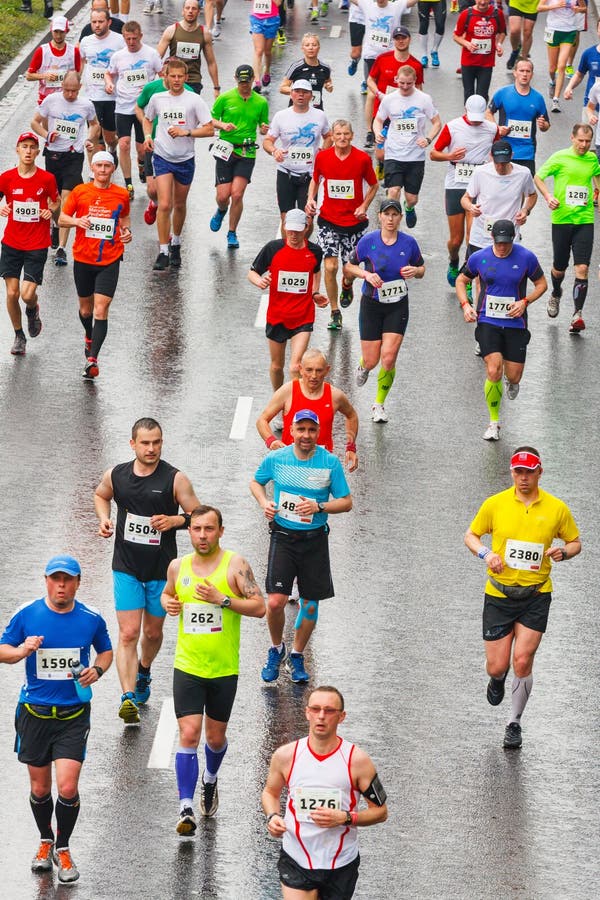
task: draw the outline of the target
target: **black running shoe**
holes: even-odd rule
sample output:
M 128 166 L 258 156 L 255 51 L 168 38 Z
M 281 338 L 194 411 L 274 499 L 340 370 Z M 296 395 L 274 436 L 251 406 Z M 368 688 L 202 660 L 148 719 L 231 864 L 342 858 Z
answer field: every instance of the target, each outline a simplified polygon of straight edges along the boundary
M 505 693 L 505 683 L 508 673 L 508 669 L 503 677 L 499 679 L 492 677 L 490 677 L 487 688 L 487 699 L 491 706 L 498 706 L 503 700 Z
M 348 286 L 345 286 L 343 279 L 340 293 L 339 302 L 340 306 L 344 309 L 348 308 L 352 303 L 354 298 L 353 293 L 352 285 Z
M 503 746 L 506 749 L 519 749 L 522 745 L 522 735 L 521 726 L 515 722 L 511 722 L 506 726 L 505 731 Z
M 42 329 L 42 324 L 39 313 L 39 304 L 32 308 L 26 307 L 26 312 L 28 329 L 28 333 L 31 338 L 37 337 L 40 333 Z
M 160 251 L 153 266 L 153 271 L 166 271 L 169 267 L 169 255 Z
M 218 808 L 218 797 L 217 780 L 213 783 L 205 783 L 202 776 L 200 796 L 200 809 L 203 816 L 210 817 L 214 816 Z
M 143 162 L 142 163 L 138 163 L 138 176 L 141 183 L 145 184 L 147 179 L 145 171 L 145 166 Z
M 364 146 L 367 149 L 372 149 L 375 144 L 375 137 L 373 131 L 368 131 L 366 135 Z
M 171 267 L 176 268 L 181 267 L 181 249 L 180 245 L 175 245 L 171 243 L 169 246 L 169 262 Z

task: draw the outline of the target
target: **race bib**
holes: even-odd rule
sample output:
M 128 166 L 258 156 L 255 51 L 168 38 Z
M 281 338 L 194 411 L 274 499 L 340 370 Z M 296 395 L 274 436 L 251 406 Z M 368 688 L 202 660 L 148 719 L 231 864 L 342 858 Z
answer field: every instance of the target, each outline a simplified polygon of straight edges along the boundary
M 506 124 L 510 129 L 509 136 L 513 138 L 522 139 L 528 139 L 531 137 L 532 127 L 531 121 L 509 119 Z
M 185 126 L 186 115 L 183 109 L 169 108 L 161 112 L 161 118 L 167 128 L 174 125 L 181 126 Z
M 474 172 L 477 167 L 476 165 L 462 162 L 463 163 L 457 163 L 455 167 L 455 182 L 462 183 L 468 183 Z
M 200 55 L 200 44 L 191 42 L 184 42 L 178 41 L 176 45 L 176 56 L 181 59 L 189 59 L 191 60 L 198 59 Z
M 104 88 L 105 81 L 104 76 L 107 69 L 91 66 L 89 69 L 91 83 L 96 86 L 100 85 Z
M 322 93 L 320 90 L 313 89 L 313 95 L 312 102 L 313 106 L 317 106 L 321 103 Z
M 293 800 L 297 822 L 313 822 L 310 813 L 320 808 L 335 810 L 341 809 L 341 789 L 337 788 L 299 787 L 293 789 Z
M 341 180 L 331 179 L 327 181 L 327 189 L 329 198 L 335 200 L 339 200 L 354 199 L 354 180 Z
M 406 118 L 401 118 L 394 120 L 394 126 L 395 130 L 401 133 L 410 135 L 418 133 L 418 124 L 416 119 Z
M 280 292 L 293 293 L 295 294 L 304 293 L 308 292 L 309 272 L 294 272 L 281 270 L 278 275 L 277 290 Z
M 575 185 L 567 185 L 565 192 L 565 201 L 566 205 L 571 207 L 586 206 L 589 198 L 589 191 L 587 187 Z
M 484 228 L 485 233 L 487 234 L 491 234 L 493 226 L 496 220 L 489 217 L 485 217 Z
M 185 634 L 208 634 L 222 632 L 222 608 L 208 603 L 193 602 L 183 604 L 183 629 Z
M 38 201 L 13 201 L 12 208 L 13 220 L 17 222 L 38 222 L 40 219 L 40 205 Z
M 89 238 L 104 240 L 102 239 L 112 240 L 114 236 L 115 224 L 115 220 L 111 218 L 93 217 L 89 217 L 89 227 L 86 229 L 85 236 Z
M 234 148 L 232 144 L 224 140 L 218 139 L 213 143 L 211 152 L 213 157 L 227 161 L 231 156 Z
M 127 512 L 124 530 L 124 539 L 133 543 L 154 546 L 159 546 L 161 542 L 161 533 L 152 527 L 150 523 L 150 517 L 138 516 Z
M 543 40 L 547 43 L 553 43 L 554 39 L 554 30 L 549 28 L 545 28 Z
M 282 518 L 293 522 L 305 524 L 311 524 L 313 519 L 313 514 L 301 516 L 296 511 L 296 505 L 303 499 L 298 495 L 281 491 L 279 496 L 278 515 Z
M 370 30 L 367 42 L 375 46 L 383 48 L 387 48 L 390 40 L 390 33 L 381 29 L 373 29 Z
M 491 53 L 492 45 L 491 38 L 473 38 L 472 42 L 475 48 L 474 53 L 477 55 L 487 55 Z
M 515 297 L 497 296 L 488 294 L 486 297 L 485 316 L 493 318 L 506 319 L 508 316 L 509 306 L 515 302 Z
M 408 291 L 406 283 L 403 277 L 395 280 L 386 282 L 378 289 L 378 294 L 379 302 L 384 303 L 392 303 L 400 300 L 407 296 Z
M 144 67 L 139 69 L 132 69 L 122 72 L 120 76 L 128 86 L 144 86 L 148 81 L 146 69 Z
M 505 558 L 505 563 L 509 568 L 535 572 L 539 571 L 544 557 L 544 544 L 509 539 L 506 543 Z
M 299 163 L 307 165 L 311 165 L 313 161 L 313 149 L 306 147 L 292 145 L 288 150 L 287 159 L 293 163 Z
M 39 648 L 36 653 L 36 674 L 38 679 L 47 680 L 63 680 L 72 679 L 72 674 L 70 670 L 74 663 L 80 660 L 80 648 Z
M 271 0 L 253 0 L 253 6 L 252 11 L 254 15 L 268 15 L 271 11 Z
M 63 83 L 66 72 L 65 70 L 52 70 L 54 75 L 56 76 L 53 81 L 49 81 L 45 78 L 47 86 L 48 87 L 55 89 L 62 87 L 62 83 Z
M 73 141 L 77 138 L 79 131 L 79 125 L 71 121 L 60 119 L 55 120 L 54 129 L 58 135 Z

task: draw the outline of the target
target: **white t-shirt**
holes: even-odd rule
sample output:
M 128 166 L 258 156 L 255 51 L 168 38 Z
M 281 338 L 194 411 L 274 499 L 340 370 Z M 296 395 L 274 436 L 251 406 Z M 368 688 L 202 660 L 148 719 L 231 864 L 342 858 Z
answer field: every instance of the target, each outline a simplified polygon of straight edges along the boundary
M 451 152 L 458 148 L 465 148 L 465 157 L 457 163 L 448 163 L 448 167 L 445 180 L 445 189 L 461 190 L 465 191 L 476 166 L 482 165 L 489 162 L 490 150 L 497 132 L 497 123 L 486 120 L 478 124 L 469 124 L 462 115 L 461 117 L 449 121 L 440 134 L 441 138 L 448 131 L 451 137 L 450 144 L 444 148 L 444 152 Z
M 438 114 L 430 95 L 415 88 L 409 96 L 403 96 L 398 89 L 385 96 L 380 105 L 377 116 L 383 120 L 390 119 L 384 151 L 385 158 L 400 161 L 425 161 L 426 149 L 417 144 L 418 137 L 425 137 L 429 122 Z
M 84 37 L 80 44 L 80 53 L 82 60 L 86 60 L 83 72 L 83 86 L 87 97 L 93 101 L 114 101 L 114 97 L 106 93 L 104 75 L 108 68 L 113 54 L 126 46 L 124 40 L 120 34 L 109 31 L 105 38 L 98 39 L 95 34 Z
M 145 115 L 151 122 L 156 116 L 158 120 L 154 142 L 154 150 L 162 158 L 174 163 L 182 162 L 195 156 L 195 143 L 194 138 L 184 137 L 171 137 L 168 133 L 168 128 L 174 125 L 187 129 L 191 129 L 208 124 L 211 120 L 211 113 L 206 103 L 194 93 L 189 91 L 183 91 L 178 95 L 174 95 L 170 92 L 164 92 L 158 93 L 151 97 L 145 109 Z
M 275 114 L 269 127 L 269 136 L 277 142 L 277 146 L 287 151 L 284 161 L 277 164 L 277 170 L 284 172 L 292 172 L 298 174 L 308 174 L 312 173 L 315 155 L 321 144 L 321 138 L 331 130 L 327 117 L 323 111 L 310 107 L 306 113 L 296 113 L 291 106 L 279 111 Z
M 135 114 L 135 103 L 141 91 L 147 83 L 153 81 L 162 68 L 162 61 L 156 50 L 143 44 L 137 53 L 130 52 L 127 48 L 117 51 L 112 57 L 107 71 L 113 76 L 117 76 L 115 92 L 112 96 L 116 98 L 116 113 L 127 115 Z
M 494 222 L 499 219 L 510 219 L 516 224 L 516 240 L 520 240 L 519 229 L 515 222 L 516 215 L 523 206 L 525 198 L 536 191 L 531 172 L 526 167 L 513 164 L 512 172 L 507 175 L 498 175 L 493 161 L 476 169 L 466 188 L 466 192 L 481 209 L 481 216 L 473 218 L 470 236 L 470 243 L 479 248 L 489 246 L 492 242 L 491 232 Z
M 57 132 L 57 136 L 53 142 L 48 145 L 50 151 L 63 152 L 73 151 L 79 153 L 83 153 L 87 131 L 86 124 L 96 119 L 96 112 L 91 99 L 80 97 L 73 101 L 66 100 L 62 91 L 45 97 L 40 105 L 39 112 L 48 122 L 48 132 Z
M 407 0 L 396 0 L 383 7 L 379 6 L 375 0 L 358 0 L 358 7 L 364 15 L 365 23 L 365 35 L 363 43 L 363 58 L 368 59 L 373 59 L 389 49 L 392 43 L 392 32 L 401 23 L 401 19 L 407 8 Z

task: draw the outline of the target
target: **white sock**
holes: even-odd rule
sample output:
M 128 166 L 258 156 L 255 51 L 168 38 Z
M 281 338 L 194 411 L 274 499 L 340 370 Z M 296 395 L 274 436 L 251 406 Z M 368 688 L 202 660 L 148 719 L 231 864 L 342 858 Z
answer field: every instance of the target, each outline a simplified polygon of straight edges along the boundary
M 522 678 L 514 676 L 512 683 L 512 706 L 509 724 L 514 722 L 520 723 L 521 716 L 525 708 L 532 690 L 533 678 L 532 674 Z
M 159 248 L 160 253 L 163 253 L 168 255 L 169 249 L 169 245 L 167 244 L 161 244 L 160 243 Z
M 444 36 L 443 34 L 439 35 L 436 33 L 434 36 L 432 50 L 437 51 L 439 47 L 440 46 Z
M 424 35 L 420 35 L 421 49 L 423 57 L 428 55 L 428 34 Z
M 173 234 L 171 237 L 171 245 L 174 246 L 180 246 L 181 244 L 181 237 L 182 236 Z

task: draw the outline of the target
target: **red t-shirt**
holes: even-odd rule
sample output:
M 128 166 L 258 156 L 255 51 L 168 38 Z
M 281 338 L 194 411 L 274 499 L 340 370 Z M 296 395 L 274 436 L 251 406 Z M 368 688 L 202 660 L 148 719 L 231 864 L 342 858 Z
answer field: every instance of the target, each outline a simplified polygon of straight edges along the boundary
M 36 166 L 32 177 L 22 177 L 16 167 L 0 174 L 0 192 L 11 206 L 11 211 L 6 222 L 2 243 L 17 250 L 36 250 L 48 248 L 50 244 L 50 220 L 41 218 L 39 214 L 42 210 L 48 209 L 48 199 L 54 202 L 58 199 L 59 193 L 54 175 Z
M 477 53 L 472 53 L 463 47 L 461 55 L 461 66 L 493 67 L 495 63 L 496 47 L 495 35 L 506 34 L 506 25 L 503 12 L 490 4 L 485 14 L 478 12 L 475 7 L 470 7 L 460 12 L 454 34 L 470 41 L 476 40 L 480 42 L 481 52 Z
M 250 267 L 260 275 L 270 270 L 271 280 L 269 288 L 269 299 L 266 316 L 268 324 L 273 325 L 281 324 L 289 330 L 314 322 L 315 314 L 315 306 L 313 298 L 313 274 L 321 269 L 322 251 L 317 245 L 309 241 L 304 248 L 297 249 L 291 248 L 282 238 L 270 242 L 264 246 Z
M 383 93 L 387 93 L 389 89 L 398 89 L 395 80 L 399 67 L 407 65 L 411 67 L 416 73 L 416 86 L 419 90 L 423 87 L 424 79 L 424 72 L 422 64 L 414 57 L 411 55 L 403 62 L 399 62 L 395 57 L 395 51 L 388 51 L 377 57 L 369 73 L 370 77 L 374 79 L 377 85 L 377 89 Z M 374 103 L 374 115 L 376 115 L 381 100 L 376 96 Z
M 335 412 L 333 407 L 331 385 L 325 381 L 323 385 L 323 395 L 317 399 L 306 396 L 301 389 L 299 380 L 295 380 L 292 385 L 292 401 L 289 411 L 283 415 L 283 426 L 281 441 L 288 446 L 294 442 L 290 430 L 294 414 L 300 410 L 309 409 L 314 411 L 318 415 L 320 426 L 318 444 L 333 453 L 333 442 L 332 431 Z
M 365 152 L 353 146 L 349 155 L 342 160 L 336 153 L 334 147 L 319 152 L 316 157 L 313 174 L 313 178 L 318 185 L 321 180 L 325 181 L 322 203 L 318 220 L 353 232 L 357 227 L 365 224 L 366 220 L 357 219 L 354 213 L 355 209 L 363 203 L 365 194 L 364 189 L 364 181 L 370 186 L 378 183 L 370 156 Z
M 107 189 L 96 188 L 92 182 L 75 186 L 63 204 L 62 210 L 66 215 L 78 218 L 88 217 L 90 221 L 90 231 L 79 227 L 74 228 L 73 258 L 77 261 L 88 264 L 105 266 L 109 265 L 122 257 L 124 248 L 120 238 L 120 227 L 123 217 L 129 216 L 130 208 L 128 191 L 123 187 L 111 183 Z
M 42 65 L 43 55 L 42 46 L 38 46 L 34 52 L 27 72 L 37 73 Z M 57 59 L 61 59 L 67 52 L 67 45 L 60 50 L 59 50 L 49 43 L 49 47 L 51 52 Z M 81 63 L 79 47 L 74 48 L 75 68 L 78 73 L 81 69 Z

